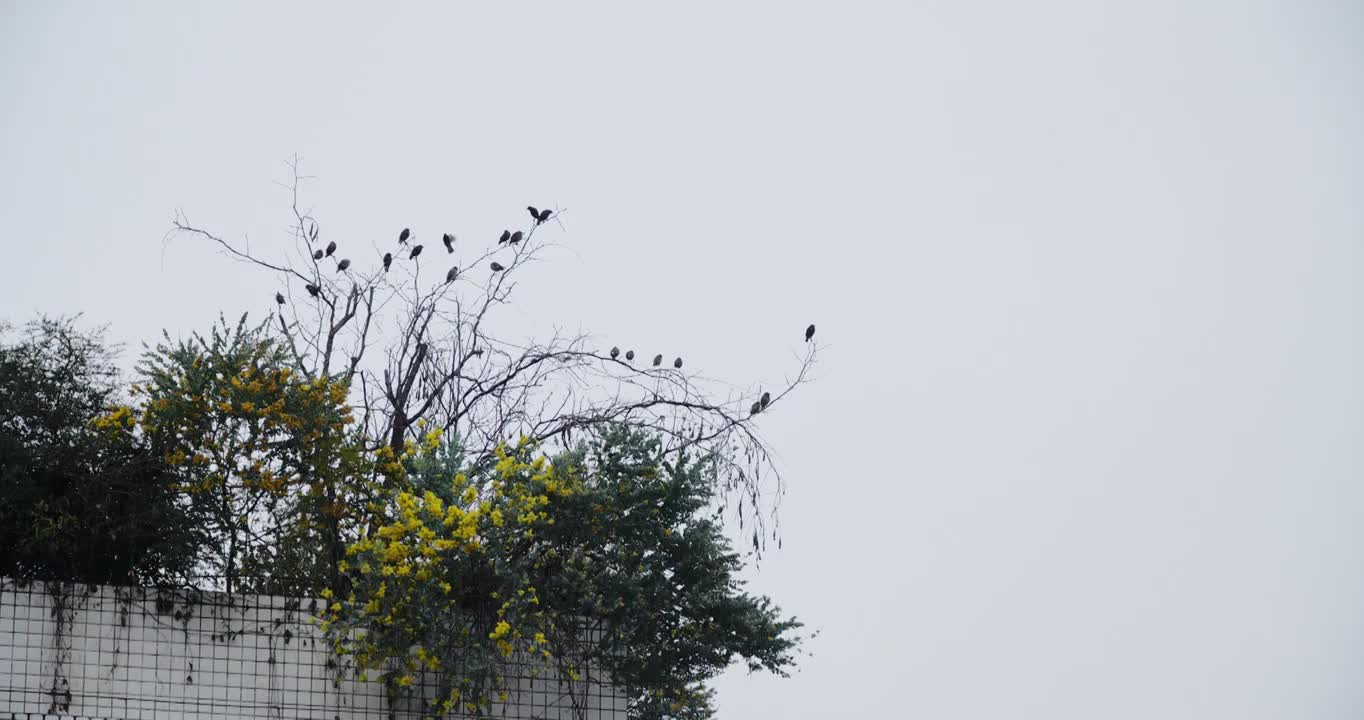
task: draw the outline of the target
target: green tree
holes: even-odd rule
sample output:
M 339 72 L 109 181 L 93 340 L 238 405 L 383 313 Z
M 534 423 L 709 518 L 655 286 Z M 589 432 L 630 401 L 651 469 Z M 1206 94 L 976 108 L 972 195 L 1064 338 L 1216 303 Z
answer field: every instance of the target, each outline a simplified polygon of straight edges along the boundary
M 0 342 L 0 575 L 25 578 L 51 578 L 91 582 L 173 582 L 188 577 L 203 537 L 179 504 L 169 469 L 134 429 L 135 421 L 127 406 L 115 406 L 120 394 L 114 352 L 99 331 L 81 331 L 72 319 L 43 319 L 30 322 L 20 334 Z

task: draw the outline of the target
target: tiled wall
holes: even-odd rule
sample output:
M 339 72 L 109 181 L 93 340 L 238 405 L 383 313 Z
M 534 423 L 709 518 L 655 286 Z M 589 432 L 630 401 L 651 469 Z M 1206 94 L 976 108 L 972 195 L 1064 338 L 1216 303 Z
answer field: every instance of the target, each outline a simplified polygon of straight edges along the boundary
M 236 720 L 244 718 L 327 720 L 388 720 L 390 711 L 379 683 L 347 680 L 334 687 L 336 675 L 309 611 L 318 607 L 313 600 L 259 595 L 232 595 L 104 586 L 27 584 L 0 579 L 0 720 L 54 716 L 132 720 Z M 570 686 L 526 674 L 504 705 L 492 707 L 492 715 L 515 718 L 572 718 L 624 720 L 624 701 L 602 683 L 592 679 Z M 398 707 L 397 720 L 415 717 L 406 708 Z

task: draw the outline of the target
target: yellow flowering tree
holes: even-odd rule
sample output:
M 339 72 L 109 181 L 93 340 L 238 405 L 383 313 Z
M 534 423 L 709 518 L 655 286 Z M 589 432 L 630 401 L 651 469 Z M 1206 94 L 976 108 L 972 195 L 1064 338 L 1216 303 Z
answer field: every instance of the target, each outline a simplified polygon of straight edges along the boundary
M 144 381 L 132 388 L 139 403 L 132 411 L 134 420 L 177 478 L 178 488 L 213 540 L 207 560 L 212 572 L 225 576 L 230 590 L 242 578 L 273 578 L 272 592 L 284 591 L 294 580 L 301 589 L 315 588 L 319 578 L 328 578 L 344 547 L 345 519 L 355 517 L 355 484 L 367 471 L 362 452 L 354 444 L 347 427 L 353 420 L 346 402 L 348 390 L 345 384 L 301 377 L 290 365 L 287 354 L 259 327 L 249 327 L 244 316 L 234 327 L 222 321 L 206 336 L 197 335 L 179 342 L 167 341 L 146 353 L 139 368 Z
M 746 595 L 734 575 L 742 564 L 709 512 L 713 482 L 704 463 L 669 464 L 657 439 L 624 430 L 606 432 L 574 452 L 549 459 L 530 441 L 496 447 L 497 462 L 490 472 L 472 477 L 456 470 L 437 490 L 419 468 L 451 469 L 428 460 L 442 447 L 439 431 L 428 432 L 425 443 L 408 445 L 396 462 L 406 470 L 400 489 L 372 509 L 384 520 L 348 548 L 344 569 L 347 590 L 328 590 L 322 626 L 337 653 L 350 661 L 344 671 L 384 681 L 392 699 L 414 695 L 428 715 L 486 715 L 513 690 L 512 667 L 574 684 L 591 670 L 630 692 L 632 717 L 706 717 L 711 711 L 706 681 L 740 656 L 753 668 L 782 673 L 793 663 L 799 622 L 786 618 L 766 599 Z

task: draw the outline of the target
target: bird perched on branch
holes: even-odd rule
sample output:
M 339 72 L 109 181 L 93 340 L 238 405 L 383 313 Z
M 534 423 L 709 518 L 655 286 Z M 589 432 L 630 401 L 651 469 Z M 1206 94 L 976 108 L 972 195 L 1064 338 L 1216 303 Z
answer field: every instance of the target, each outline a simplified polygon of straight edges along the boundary
M 494 272 L 500 272 L 506 268 L 499 263 L 494 261 L 490 265 L 490 269 Z
M 552 213 L 550 209 L 545 209 L 540 211 L 536 217 L 537 225 L 542 224 L 547 221 L 550 217 Z
M 759 401 L 755 401 L 750 408 L 750 414 L 755 415 L 759 413 L 762 409 L 761 403 Z
M 458 272 L 458 267 L 451 267 L 447 274 L 446 279 L 446 283 L 453 283 L 457 276 Z
M 409 228 L 405 228 L 400 232 L 399 239 L 399 244 L 406 244 L 411 234 Z
M 766 409 L 769 404 L 771 400 L 770 393 L 765 391 L 762 395 L 759 401 L 762 409 Z
M 522 241 L 523 235 L 522 231 L 516 231 L 510 236 L 509 243 L 514 245 Z
M 325 252 L 325 256 L 330 257 L 335 251 L 337 247 L 336 242 L 332 241 L 327 246 Z
M 804 334 L 805 342 L 809 342 L 815 334 L 815 324 L 810 324 L 806 329 Z
M 442 239 L 448 253 L 454 253 L 453 244 L 455 237 L 448 233 L 444 233 Z
M 679 357 L 675 359 L 673 365 L 676 369 L 681 369 L 683 365 L 683 360 Z
M 391 266 L 392 260 L 392 254 L 387 252 L 383 256 L 382 262 L 384 271 L 387 272 Z
M 610 356 L 613 360 L 619 357 L 620 351 L 618 347 L 613 346 L 610 351 Z
M 663 360 L 662 354 L 659 354 L 654 357 L 652 365 L 656 367 L 660 366 Z
M 349 259 L 343 258 L 338 264 L 337 271 L 340 272 L 347 270 L 350 265 L 351 261 Z
M 321 260 L 324 256 L 324 251 L 320 249 L 313 252 L 313 259 L 316 261 Z
M 320 287 L 313 284 L 309 283 L 305 285 L 305 286 L 310 295 L 314 297 L 318 297 L 320 293 Z
M 625 356 L 627 361 L 633 361 L 635 354 L 633 350 L 627 351 Z
M 277 304 L 281 305 L 285 304 L 285 299 L 281 292 L 276 292 L 275 297 Z
M 528 206 L 527 209 L 532 218 L 538 222 L 539 218 L 540 211 L 533 206 Z
M 499 239 L 498 243 L 499 245 L 504 244 L 508 242 L 511 236 L 511 232 L 508 230 L 504 230 Z
M 415 259 L 422 252 L 423 246 L 421 245 L 415 245 L 410 252 L 409 259 Z

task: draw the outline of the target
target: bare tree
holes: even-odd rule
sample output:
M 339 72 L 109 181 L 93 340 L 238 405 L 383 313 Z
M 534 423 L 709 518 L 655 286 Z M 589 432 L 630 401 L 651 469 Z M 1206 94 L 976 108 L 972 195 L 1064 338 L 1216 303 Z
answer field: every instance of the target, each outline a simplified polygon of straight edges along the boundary
M 177 211 L 168 236 L 187 235 L 216 244 L 225 255 L 279 276 L 287 302 L 274 304 L 278 328 L 303 376 L 344 381 L 349 385 L 361 428 L 375 449 L 386 444 L 398 452 L 423 420 L 452 434 L 474 469 L 494 461 L 497 444 L 525 437 L 550 449 L 572 447 L 575 437 L 614 423 L 651 431 L 664 438 L 669 454 L 708 458 L 717 464 L 723 508 L 732 510 L 741 528 L 751 522 L 754 551 L 776 536 L 776 511 L 784 490 L 781 476 L 749 410 L 758 401 L 765 416 L 810 376 L 819 345 L 804 344 L 796 369 L 775 387 L 718 393 L 718 385 L 689 370 L 633 362 L 633 351 L 625 359 L 598 347 L 589 336 L 556 334 L 546 340 L 520 344 L 499 337 L 492 327 L 497 310 L 511 302 L 520 272 L 553 245 L 538 232 L 559 219 L 561 211 L 543 211 L 507 243 L 492 240 L 476 247 L 457 242 L 455 270 L 445 253 L 429 258 L 442 264 L 423 269 L 422 256 L 408 257 L 421 238 L 395 232 L 366 262 L 355 248 L 343 249 L 355 262 L 346 273 L 336 271 L 341 256 L 316 252 L 328 243 L 315 216 L 299 206 L 299 189 L 304 180 L 297 157 L 287 163 L 292 170 L 290 244 L 267 255 L 198 227 Z M 792 339 L 798 338 L 802 323 L 792 322 Z M 391 268 L 382 256 L 392 253 Z

